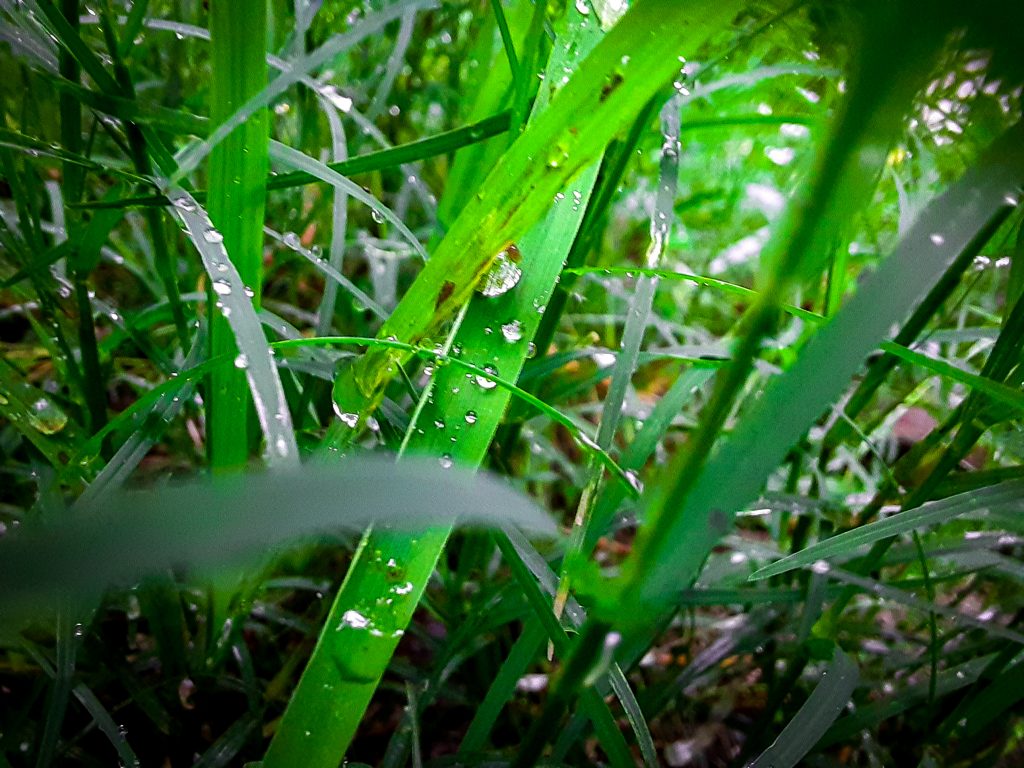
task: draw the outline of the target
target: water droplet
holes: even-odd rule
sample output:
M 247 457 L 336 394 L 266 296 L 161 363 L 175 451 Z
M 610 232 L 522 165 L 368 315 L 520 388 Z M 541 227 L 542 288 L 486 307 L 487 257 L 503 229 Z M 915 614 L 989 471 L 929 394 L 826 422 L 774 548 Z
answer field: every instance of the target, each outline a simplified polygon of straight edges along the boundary
M 580 14 L 585 16 L 589 15 L 590 11 L 589 7 L 586 0 L 575 0 L 575 8 Z
M 376 209 L 371 209 L 371 216 L 374 221 L 379 224 L 384 224 L 385 219 L 382 213 Z
M 811 565 L 811 569 L 815 574 L 822 575 L 828 574 L 831 568 L 830 563 L 820 558 Z
M 301 250 L 301 242 L 299 236 L 294 232 L 290 231 L 283 234 L 282 241 L 285 246 L 293 250 Z
M 501 326 L 502 335 L 508 343 L 512 343 L 520 341 L 522 337 L 521 323 L 515 319 Z
M 450 454 L 445 453 L 439 458 L 439 462 L 440 466 L 444 469 L 450 469 L 454 463 L 453 459 Z
M 438 430 L 443 430 L 446 426 L 444 421 L 440 419 L 435 419 L 434 424 L 435 428 L 440 429 Z
M 202 236 L 207 243 L 215 244 L 219 244 L 223 242 L 223 235 L 215 229 L 210 228 L 203 231 Z
M 479 374 L 474 376 L 477 385 L 486 390 L 494 389 L 497 385 L 497 383 L 491 379 Z M 484 367 L 484 371 L 493 376 L 497 376 L 497 370 L 492 366 L 489 365 Z
M 938 233 L 933 233 L 929 235 L 930 241 L 937 246 L 942 246 L 945 242 L 944 236 Z
M 336 631 L 340 631 L 346 628 L 361 629 L 366 629 L 370 624 L 370 620 L 359 612 L 353 609 L 348 609 L 343 615 Z
M 354 428 L 357 426 L 359 419 L 358 413 L 343 411 L 337 402 L 333 402 L 333 408 L 335 413 L 342 422 L 345 425 L 350 428 Z
M 189 197 L 184 195 L 174 199 L 172 202 L 175 207 L 185 212 L 194 212 L 197 208 L 196 203 Z
M 234 366 L 239 369 L 243 370 L 247 368 L 249 364 L 247 356 L 243 352 L 234 358 Z
M 224 279 L 218 279 L 213 282 L 213 289 L 215 293 L 222 296 L 226 296 L 231 294 L 231 287 L 228 281 Z
M 334 85 L 325 85 L 318 92 L 336 108 L 343 113 L 348 113 L 351 109 L 353 105 L 353 100 L 341 94 Z
M 483 277 L 477 289 L 483 296 L 494 297 L 502 295 L 516 286 L 521 279 L 522 271 L 518 265 L 521 257 L 518 247 L 512 244 L 497 254 L 489 270 Z
M 471 425 L 476 423 L 478 418 L 477 414 L 474 410 L 469 410 L 465 415 L 465 419 L 466 423 Z

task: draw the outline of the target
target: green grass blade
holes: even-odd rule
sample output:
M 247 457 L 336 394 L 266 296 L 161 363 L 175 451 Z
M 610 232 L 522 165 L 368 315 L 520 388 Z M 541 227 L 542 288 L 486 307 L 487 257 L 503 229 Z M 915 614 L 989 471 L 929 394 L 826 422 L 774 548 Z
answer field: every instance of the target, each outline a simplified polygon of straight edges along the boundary
M 841 713 L 859 681 L 859 672 L 855 663 L 836 646 L 832 660 L 822 675 L 821 681 L 772 745 L 750 764 L 750 768 L 792 768 L 810 751 Z
M 935 373 L 961 383 L 996 402 L 1019 412 L 1024 411 L 1024 393 L 1014 388 L 980 375 L 965 370 L 947 361 L 926 355 L 893 342 L 884 342 L 879 346 L 887 352 L 900 359 L 920 366 Z
M 637 112 L 678 69 L 677 51 L 727 23 L 738 6 L 729 2 L 667 12 L 660 3 L 640 0 L 579 67 L 578 71 L 552 99 L 550 107 L 527 127 L 481 185 L 479 194 L 468 201 L 418 278 L 411 286 L 379 334 L 413 344 L 431 335 L 464 304 L 499 252 L 516 240 L 550 207 L 552 199 L 601 153 L 610 140 L 629 125 Z M 344 412 L 361 413 L 375 406 L 387 381 L 407 357 L 382 351 L 371 351 L 338 378 L 334 398 Z M 649 44 L 637 48 L 636 39 L 643 39 Z
M 240 366 L 212 371 L 206 394 L 207 457 L 214 472 L 244 468 L 249 454 L 248 426 L 250 380 L 258 417 L 266 435 L 268 452 L 292 464 L 299 459 L 284 395 L 253 310 L 260 307 L 263 278 L 263 225 L 268 158 L 269 124 L 266 109 L 253 110 L 242 127 L 211 148 L 209 174 L 212 194 L 208 202 L 211 224 L 193 211 L 184 210 L 179 201 L 175 204 L 203 258 L 210 280 L 207 293 L 210 316 L 210 357 L 239 355 Z M 265 54 L 266 6 L 262 2 L 251 8 L 228 0 L 214 0 L 210 15 L 212 68 L 211 117 L 220 124 L 267 87 Z M 186 194 L 171 192 L 177 202 Z
M 212 120 L 217 126 L 205 140 L 189 147 L 178 157 L 178 170 L 170 179 L 176 184 L 197 168 L 211 151 L 256 115 L 267 108 L 274 100 L 303 77 L 325 65 L 367 37 L 381 31 L 386 25 L 414 8 L 427 8 L 434 4 L 433 0 L 400 0 L 382 11 L 366 16 L 353 28 L 347 32 L 333 37 L 316 50 L 297 58 L 268 84 L 264 78 L 258 89 L 246 91 L 242 99 L 231 103 L 230 110 L 212 115 Z M 265 58 L 263 54 L 264 36 L 252 34 L 252 21 L 243 20 L 233 31 L 241 36 L 243 29 L 254 47 L 260 47 L 260 61 L 251 63 L 257 70 L 265 71 Z M 239 72 L 240 77 L 250 76 L 245 72 Z
M 245 465 L 249 446 L 239 435 L 244 435 L 244 422 L 247 418 L 250 393 L 266 440 L 266 456 L 273 465 L 296 466 L 299 457 L 290 415 L 279 375 L 254 307 L 257 289 L 244 280 L 228 255 L 225 245 L 226 238 L 216 229 L 207 214 L 189 194 L 179 188 L 169 190 L 175 213 L 185 225 L 189 237 L 199 253 L 211 284 L 211 292 L 221 314 L 218 319 L 225 324 L 231 339 L 222 339 L 219 344 L 211 342 L 213 357 L 229 356 L 235 362 L 228 377 L 214 367 L 210 380 L 229 382 L 233 392 L 239 381 L 244 388 L 233 402 L 239 405 L 238 409 L 223 413 L 223 431 L 220 439 L 226 443 L 224 461 L 213 459 L 213 466 L 220 468 Z M 207 407 L 215 407 L 209 401 L 218 395 L 207 393 Z M 212 336 L 217 321 L 213 321 L 210 331 Z M 262 222 L 257 229 L 262 239 Z
M 750 576 L 750 580 L 758 580 L 781 574 L 797 568 L 806 567 L 826 558 L 849 555 L 861 547 L 926 526 L 941 524 L 963 514 L 984 512 L 990 509 L 997 513 L 1012 513 L 1017 510 L 1024 510 L 1024 482 L 1011 480 L 980 491 L 972 491 L 930 503 L 831 537 L 758 570 Z
M 952 258 L 969 246 L 991 217 L 1000 215 L 1007 204 L 1006 195 L 1024 180 L 1024 127 L 1018 125 L 997 141 L 977 165 L 926 210 L 894 252 L 862 286 L 853 299 L 813 336 L 790 369 L 770 382 L 760 399 L 705 467 L 685 500 L 677 499 L 671 513 L 672 523 L 652 533 L 639 549 L 632 585 L 648 596 L 667 595 L 692 582 L 712 547 L 728 528 L 733 514 L 758 493 L 768 474 L 781 463 L 787 450 L 836 397 L 873 347 L 885 338 L 892 324 L 918 303 Z M 761 438 L 772 433 L 772 441 Z M 683 551 L 676 548 L 686 541 Z
M 335 633 L 328 631 L 353 609 L 404 632 L 447 539 L 449 528 L 440 527 L 414 539 L 389 532 L 371 532 L 361 544 L 331 611 L 327 625 L 265 758 L 266 768 L 288 765 L 298 756 L 309 766 L 334 766 L 344 753 L 397 644 L 397 638 L 378 638 L 370 645 L 356 633 Z M 407 453 L 431 455 L 446 468 L 456 463 L 474 467 L 481 463 L 510 398 L 509 389 L 491 385 L 498 378 L 513 382 L 527 357 L 530 340 L 552 289 L 579 222 L 579 214 L 566 202 L 554 208 L 543 226 L 535 228 L 522 241 L 521 279 L 516 286 L 501 296 L 475 296 L 465 311 L 457 332 L 458 357 L 445 356 L 444 365 L 436 364 L 430 387 L 445 397 L 425 406 L 410 429 Z M 388 606 L 377 606 L 367 597 L 390 589 L 387 572 L 380 567 L 381 559 L 395 563 L 411 589 Z M 340 408 L 349 434 L 361 412 Z M 331 684 L 329 717 L 322 716 L 324 682 Z M 580 181 L 580 194 L 588 192 L 585 179 Z M 340 659 L 352 659 L 344 667 L 339 667 Z M 404 339 L 388 344 L 408 346 Z M 493 345 L 496 338 L 503 339 L 500 347 Z M 428 271 L 438 256 L 426 263 Z M 316 738 L 305 737 L 312 730 Z

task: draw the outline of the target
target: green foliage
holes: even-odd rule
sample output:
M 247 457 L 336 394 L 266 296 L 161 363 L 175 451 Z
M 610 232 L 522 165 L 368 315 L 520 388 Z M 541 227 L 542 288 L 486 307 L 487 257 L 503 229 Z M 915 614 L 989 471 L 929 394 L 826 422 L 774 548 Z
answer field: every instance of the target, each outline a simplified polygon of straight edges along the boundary
M 832 2 L 605 0 L 258 0 L 24 0 L 0 8 L 0 766 L 121 765 L 483 765 L 1006 765 L 1024 746 L 1021 645 L 1024 325 L 1022 61 L 1018 4 L 839 0 Z

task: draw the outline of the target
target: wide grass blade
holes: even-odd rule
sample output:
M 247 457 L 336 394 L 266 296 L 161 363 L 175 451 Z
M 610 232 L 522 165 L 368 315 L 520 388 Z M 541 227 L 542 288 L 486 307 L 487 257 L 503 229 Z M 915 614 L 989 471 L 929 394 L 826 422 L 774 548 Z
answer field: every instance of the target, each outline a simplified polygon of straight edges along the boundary
M 758 493 L 768 474 L 780 464 L 789 448 L 841 392 L 866 355 L 888 335 L 891 325 L 913 308 L 956 255 L 971 245 L 978 232 L 984 231 L 990 217 L 1002 215 L 1009 194 L 1024 181 L 1024 126 L 1017 125 L 996 141 L 975 167 L 924 211 L 895 251 L 865 282 L 855 296 L 811 338 L 792 367 L 771 381 L 755 405 L 704 468 L 685 499 L 677 499 L 668 518 L 673 522 L 652 528 L 633 563 L 632 586 L 651 599 L 669 595 L 692 582 L 714 544 L 727 530 L 733 514 Z
M 634 5 L 551 100 L 551 105 L 528 126 L 479 187 L 479 195 L 470 198 L 414 284 L 408 290 L 379 335 L 415 344 L 433 333 L 463 305 L 500 252 L 518 239 L 542 216 L 558 193 L 598 156 L 610 140 L 632 122 L 633 117 L 678 69 L 677 50 L 694 44 L 729 21 L 739 4 L 729 2 L 703 5 L 696 9 L 666 11 L 660 3 L 642 0 Z M 372 410 L 382 395 L 383 387 L 407 357 L 383 351 L 370 351 L 338 378 L 334 398 L 343 412 L 356 413 Z M 648 43 L 637 47 L 638 38 Z
M 249 377 L 255 390 L 273 387 L 273 403 L 256 396 L 256 410 L 268 439 L 268 449 L 282 458 L 298 457 L 281 388 L 264 343 L 260 345 L 261 329 L 252 323 L 261 301 L 263 277 L 263 226 L 268 158 L 269 123 L 266 109 L 253 110 L 241 128 L 211 148 L 209 174 L 212 194 L 208 202 L 211 224 L 197 232 L 189 228 L 193 241 L 199 246 L 210 276 L 207 293 L 210 308 L 210 357 L 237 355 L 241 365 L 212 371 L 206 394 L 207 455 L 212 471 L 228 471 L 246 466 L 248 451 Z M 213 0 L 210 16 L 212 69 L 211 114 L 215 123 L 223 122 L 266 87 L 267 71 L 265 56 L 266 5 L 261 3 L 249 8 L 229 0 Z M 233 287 L 216 269 L 230 270 L 238 280 Z M 194 211 L 183 211 L 180 202 L 175 203 L 176 210 L 192 219 Z M 270 414 L 282 422 L 282 429 L 272 426 Z M 265 380 L 262 388 L 254 385 L 257 374 Z M 251 299 L 251 308 L 242 308 L 247 296 Z M 186 199 L 183 192 L 174 194 L 176 201 Z M 212 249 L 221 251 L 211 259 L 208 254 Z M 240 298 L 233 293 L 241 288 L 245 292 Z M 180 167 L 175 180 L 185 177 Z M 269 364 L 273 377 L 265 376 Z M 218 262 L 215 270 L 209 262 Z M 244 333 L 247 339 L 235 339 Z M 248 326 L 243 332 L 240 322 Z

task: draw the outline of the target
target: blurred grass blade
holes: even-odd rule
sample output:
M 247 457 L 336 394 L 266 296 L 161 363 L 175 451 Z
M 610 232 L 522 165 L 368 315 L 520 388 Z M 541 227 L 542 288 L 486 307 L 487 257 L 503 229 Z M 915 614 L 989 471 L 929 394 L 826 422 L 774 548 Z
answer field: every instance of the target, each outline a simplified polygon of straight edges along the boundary
M 1024 412 L 1024 392 L 988 378 L 965 370 L 945 360 L 935 358 L 907 348 L 893 342 L 882 342 L 881 348 L 896 357 L 925 368 L 935 373 L 958 382 L 1018 412 Z
M 819 542 L 756 571 L 748 578 L 753 581 L 771 577 L 799 568 L 811 565 L 822 559 L 853 554 L 861 547 L 926 526 L 940 524 L 968 513 L 1012 514 L 1024 511 L 1024 481 L 1009 481 L 978 491 L 972 491 L 929 503 L 839 534 Z
M 406 461 L 397 467 L 391 459 L 352 458 L 333 466 L 313 465 L 271 473 L 203 479 L 148 491 L 115 491 L 98 496 L 56 520 L 22 524 L 17 533 L 0 540 L 0 580 L 6 585 L 0 600 L 2 612 L 34 613 L 46 609 L 58 596 L 93 596 L 108 586 L 129 584 L 148 574 L 166 568 L 214 569 L 242 558 L 261 557 L 270 547 L 325 533 L 359 533 L 375 521 L 395 530 L 414 531 L 455 520 L 462 524 L 514 524 L 538 534 L 553 536 L 556 530 L 550 519 L 531 502 L 499 481 L 462 472 L 441 473 L 434 461 Z M 390 488 L 386 497 L 378 493 L 383 484 Z
M 969 172 L 926 209 L 890 256 L 867 278 L 854 297 L 817 331 L 788 370 L 770 381 L 765 391 L 705 466 L 684 498 L 662 497 L 665 516 L 658 527 L 650 524 L 633 559 L 632 586 L 651 599 L 663 599 L 692 583 L 713 546 L 728 529 L 732 516 L 759 492 L 768 476 L 782 461 L 789 448 L 840 393 L 867 354 L 888 335 L 891 326 L 913 308 L 956 255 L 970 246 L 979 232 L 985 231 L 989 218 L 1002 215 L 1011 192 L 1024 181 L 1024 125 L 1018 124 L 995 142 Z
M 748 768 L 792 768 L 803 759 L 825 733 L 843 710 L 859 681 L 859 671 L 856 665 L 840 648 L 836 647 L 831 661 L 811 695 L 786 726 L 774 743 L 750 764 Z

